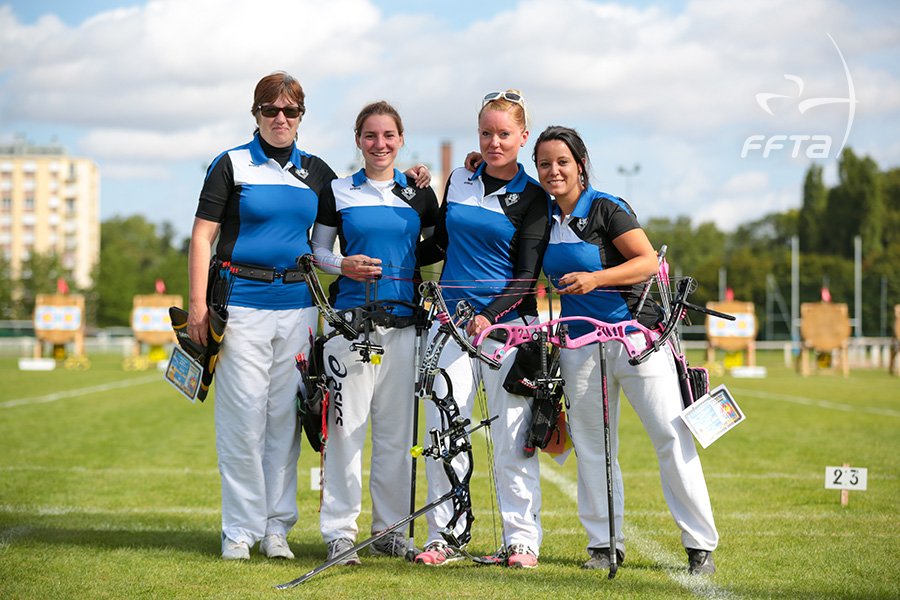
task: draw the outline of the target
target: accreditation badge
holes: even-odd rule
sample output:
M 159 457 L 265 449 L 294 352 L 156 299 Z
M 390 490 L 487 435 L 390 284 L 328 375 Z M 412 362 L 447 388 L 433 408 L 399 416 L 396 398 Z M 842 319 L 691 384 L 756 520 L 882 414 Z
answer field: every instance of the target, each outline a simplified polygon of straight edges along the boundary
M 164 373 L 165 380 L 183 395 L 188 398 L 191 402 L 195 402 L 199 390 L 203 366 L 179 346 L 175 346 L 172 354 Z

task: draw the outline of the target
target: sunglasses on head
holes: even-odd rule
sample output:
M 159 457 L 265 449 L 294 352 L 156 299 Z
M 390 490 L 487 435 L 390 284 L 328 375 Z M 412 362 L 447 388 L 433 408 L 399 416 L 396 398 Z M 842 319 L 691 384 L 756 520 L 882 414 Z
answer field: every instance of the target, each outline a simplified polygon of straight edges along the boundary
M 484 96 L 482 106 L 496 100 L 503 99 L 520 105 L 524 107 L 524 98 L 519 94 L 507 91 L 505 92 L 490 92 Z
M 279 107 L 272 105 L 259 105 L 258 108 L 259 112 L 265 117 L 270 118 L 275 118 L 281 111 L 285 117 L 291 119 L 299 117 L 303 112 L 299 106 L 291 106 Z

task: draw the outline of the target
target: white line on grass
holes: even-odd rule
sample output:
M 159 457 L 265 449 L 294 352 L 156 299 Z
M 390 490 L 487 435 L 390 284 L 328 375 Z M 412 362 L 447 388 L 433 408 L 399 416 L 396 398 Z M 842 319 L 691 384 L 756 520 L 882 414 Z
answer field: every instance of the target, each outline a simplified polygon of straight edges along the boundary
M 133 475 L 144 476 L 148 475 L 175 476 L 219 476 L 219 471 L 214 467 L 203 469 L 184 467 L 138 467 L 134 468 L 110 467 L 53 466 L 20 464 L 18 465 L 0 465 L 0 472 L 13 472 L 24 471 L 102 475 Z M 707 472 L 705 476 L 707 480 L 717 479 L 770 480 L 775 479 L 805 481 L 818 481 L 822 479 L 820 473 L 810 474 L 782 473 L 723 473 Z M 629 471 L 626 475 L 626 479 L 645 478 L 659 478 L 659 471 Z M 893 481 L 899 477 L 891 474 L 870 474 L 867 479 Z M 475 470 L 472 476 L 477 479 L 489 477 L 488 471 Z M 369 477 L 370 473 L 368 469 L 363 469 L 364 477 Z
M 205 469 L 181 468 L 149 468 L 145 467 L 131 468 L 120 468 L 116 467 L 104 468 L 92 468 L 75 466 L 71 467 L 59 467 L 35 465 L 17 465 L 13 466 L 0 466 L 0 472 L 12 472 L 23 471 L 96 475 L 157 476 L 212 476 L 219 477 L 219 471 L 214 468 Z
M 216 515 L 220 512 L 218 508 L 194 507 L 148 507 L 104 508 L 98 507 L 76 506 L 0 505 L 0 512 L 12 514 L 34 514 L 42 516 L 50 516 L 76 514 L 95 515 L 152 515 L 156 514 L 173 515 Z
M 25 537 L 30 532 L 31 528 L 26 526 L 17 526 L 4 530 L 0 530 L 0 549 L 3 549 L 10 545 L 10 543 L 19 538 Z
M 760 398 L 794 403 L 803 405 L 842 411 L 847 412 L 862 412 L 871 414 L 896 417 L 900 417 L 900 411 L 887 408 L 872 407 L 846 404 L 784 394 L 778 394 L 760 391 L 746 389 L 734 388 L 734 393 L 752 396 Z
M 693 576 L 688 573 L 685 565 L 686 559 L 682 561 L 657 543 L 645 537 L 642 531 L 632 526 L 626 526 L 626 534 L 630 541 L 640 553 L 647 556 L 655 562 L 663 566 L 667 575 L 674 581 L 691 593 L 704 598 L 712 599 L 736 598 L 733 594 L 727 590 L 721 588 L 706 577 Z M 552 468 L 542 468 L 541 475 L 559 488 L 571 500 L 577 504 L 577 483 Z
M 160 381 L 160 375 L 158 375 L 123 380 L 100 385 L 81 388 L 46 395 L 42 396 L 23 398 L 11 400 L 0 403 L 0 408 L 10 408 L 25 405 L 47 403 L 63 399 L 98 393 L 120 388 L 127 387 L 149 383 L 155 381 Z

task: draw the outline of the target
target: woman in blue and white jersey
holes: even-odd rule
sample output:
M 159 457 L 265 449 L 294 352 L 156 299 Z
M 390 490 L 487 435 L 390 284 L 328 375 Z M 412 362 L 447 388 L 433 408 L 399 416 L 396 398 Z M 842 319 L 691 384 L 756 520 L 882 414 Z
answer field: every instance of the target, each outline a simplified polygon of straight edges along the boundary
M 658 271 L 657 255 L 629 205 L 624 200 L 592 189 L 589 182 L 589 158 L 584 142 L 573 129 L 551 126 L 538 137 L 533 155 L 542 187 L 553 197 L 550 240 L 543 262 L 544 272 L 561 295 L 562 317 L 584 316 L 610 323 L 636 319 L 647 328 L 656 328 L 663 316 L 658 306 L 649 300 L 636 315 L 642 284 Z M 715 571 L 712 554 L 719 541 L 700 460 L 689 431 L 679 417 L 682 404 L 672 351 L 666 345 L 640 365 L 632 366 L 621 342 L 605 344 L 608 363 L 608 389 L 616 530 L 621 533 L 625 500 L 618 458 L 619 391 L 623 391 L 638 415 L 656 450 L 665 500 L 682 533 L 680 538 L 687 552 L 691 574 L 709 574 Z M 579 517 L 588 536 L 588 569 L 608 569 L 610 549 L 603 416 L 598 344 L 575 349 L 561 349 L 560 360 L 568 403 L 567 417 L 577 457 Z M 587 333 L 592 327 L 585 322 L 581 327 L 572 323 L 569 328 L 572 338 Z M 619 561 L 624 561 L 624 537 L 614 540 Z M 633 341 L 639 348 L 643 336 L 636 332 Z
M 528 137 L 525 98 L 516 90 L 486 94 L 478 116 L 479 144 L 483 162 L 474 174 L 463 168 L 454 170 L 449 177 L 434 242 L 446 255 L 440 282 L 450 312 L 454 313 L 457 303 L 464 300 L 473 305 L 476 315 L 467 325 L 466 333 L 473 337 L 494 323 L 506 322 L 531 323 L 538 319 L 534 289 L 548 235 L 548 200 L 545 193 L 516 160 Z M 484 383 L 491 415 L 499 416 L 492 426 L 497 491 L 503 525 L 507 564 L 518 567 L 535 567 L 541 541 L 539 465 L 537 456 L 527 458 L 523 449 L 531 416 L 531 398 L 509 394 L 502 385 L 514 361 L 515 351 L 508 353 L 499 371 L 492 371 L 479 362 L 473 362 L 452 342 L 445 345 L 440 362 L 451 380 L 454 395 L 464 417 L 470 417 L 478 384 Z M 425 550 L 416 557 L 416 562 L 436 566 L 460 558 L 460 553 L 446 544 L 439 532 L 451 515 L 451 506 L 446 503 L 428 514 L 429 536 Z M 429 501 L 447 492 L 449 486 L 442 468 L 435 460 L 426 462 Z M 437 410 L 426 406 L 427 428 L 439 427 Z M 486 340 L 489 347 L 496 341 Z M 434 390 L 441 396 L 445 390 Z
M 330 301 L 337 310 L 352 309 L 376 300 L 391 315 L 371 327 L 367 340 L 384 348 L 380 361 L 362 361 L 354 342 L 337 335 L 328 341 L 324 350 L 324 364 L 332 383 L 320 524 L 321 533 L 328 546 L 329 560 L 356 544 L 362 492 L 362 455 L 369 419 L 372 429 L 370 488 L 372 503 L 372 533 L 380 532 L 407 515 L 409 505 L 411 456 L 407 451 L 412 437 L 415 376 L 415 332 L 412 304 L 417 301 L 416 248 L 422 236 L 432 234 L 439 209 L 432 188 L 419 189 L 393 166 L 404 141 L 404 127 L 398 112 L 384 100 L 364 107 L 356 119 L 355 136 L 366 166 L 351 176 L 334 180 L 322 194 L 322 204 L 311 239 L 318 265 L 325 270 L 340 274 L 330 289 Z M 375 555 L 404 556 L 407 549 L 404 534 L 398 531 L 383 537 L 369 547 Z M 346 557 L 342 564 L 360 564 L 356 554 Z M 340 245 L 338 255 L 333 252 L 336 237 Z
M 190 288 L 188 332 L 193 341 L 205 344 L 208 330 L 207 279 L 212 245 L 216 243 L 216 258 L 239 272 L 266 273 L 252 279 L 236 275 L 228 309 L 229 315 L 216 369 L 215 418 L 217 455 L 222 484 L 222 558 L 248 560 L 250 547 L 260 541 L 260 551 L 269 557 L 294 558 L 285 537 L 297 520 L 297 462 L 300 449 L 295 396 L 299 377 L 292 360 L 298 351 L 309 352 L 307 330 L 317 324 L 317 313 L 305 284 L 284 275 L 296 270 L 295 257 L 309 250 L 308 231 L 316 217 L 321 192 L 335 176 L 324 161 L 295 147 L 296 132 L 305 110 L 303 89 L 292 76 L 280 71 L 262 78 L 256 86 L 251 112 L 258 126 L 250 142 L 220 154 L 210 165 L 202 189 L 192 231 L 189 261 Z

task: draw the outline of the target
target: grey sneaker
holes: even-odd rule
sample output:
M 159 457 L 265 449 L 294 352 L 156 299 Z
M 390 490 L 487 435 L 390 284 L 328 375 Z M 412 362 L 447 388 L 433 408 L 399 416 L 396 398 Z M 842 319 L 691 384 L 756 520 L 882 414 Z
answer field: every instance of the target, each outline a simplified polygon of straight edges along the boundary
M 686 548 L 689 561 L 689 573 L 693 575 L 711 575 L 715 573 L 716 569 L 712 555 L 712 551 Z
M 285 536 L 280 534 L 271 534 L 264 537 L 260 544 L 260 552 L 270 558 L 281 558 L 290 560 L 294 559 L 294 555 L 290 549 Z
M 582 565 L 582 568 L 592 570 L 596 569 L 603 570 L 610 570 L 609 548 L 588 548 L 591 558 Z M 625 562 L 625 551 L 616 548 L 617 565 L 620 566 Z
M 221 555 L 224 560 L 250 560 L 249 545 L 245 542 L 237 542 L 226 537 L 223 532 L 222 537 L 222 550 Z
M 405 557 L 407 550 L 407 540 L 402 532 L 393 532 L 386 535 L 382 538 L 374 542 L 369 546 L 370 554 L 375 556 Z
M 344 553 L 355 545 L 351 539 L 347 538 L 339 538 L 328 543 L 328 553 L 327 560 L 330 560 L 335 557 Z M 351 566 L 361 565 L 361 562 L 357 553 L 353 552 L 336 564 Z

